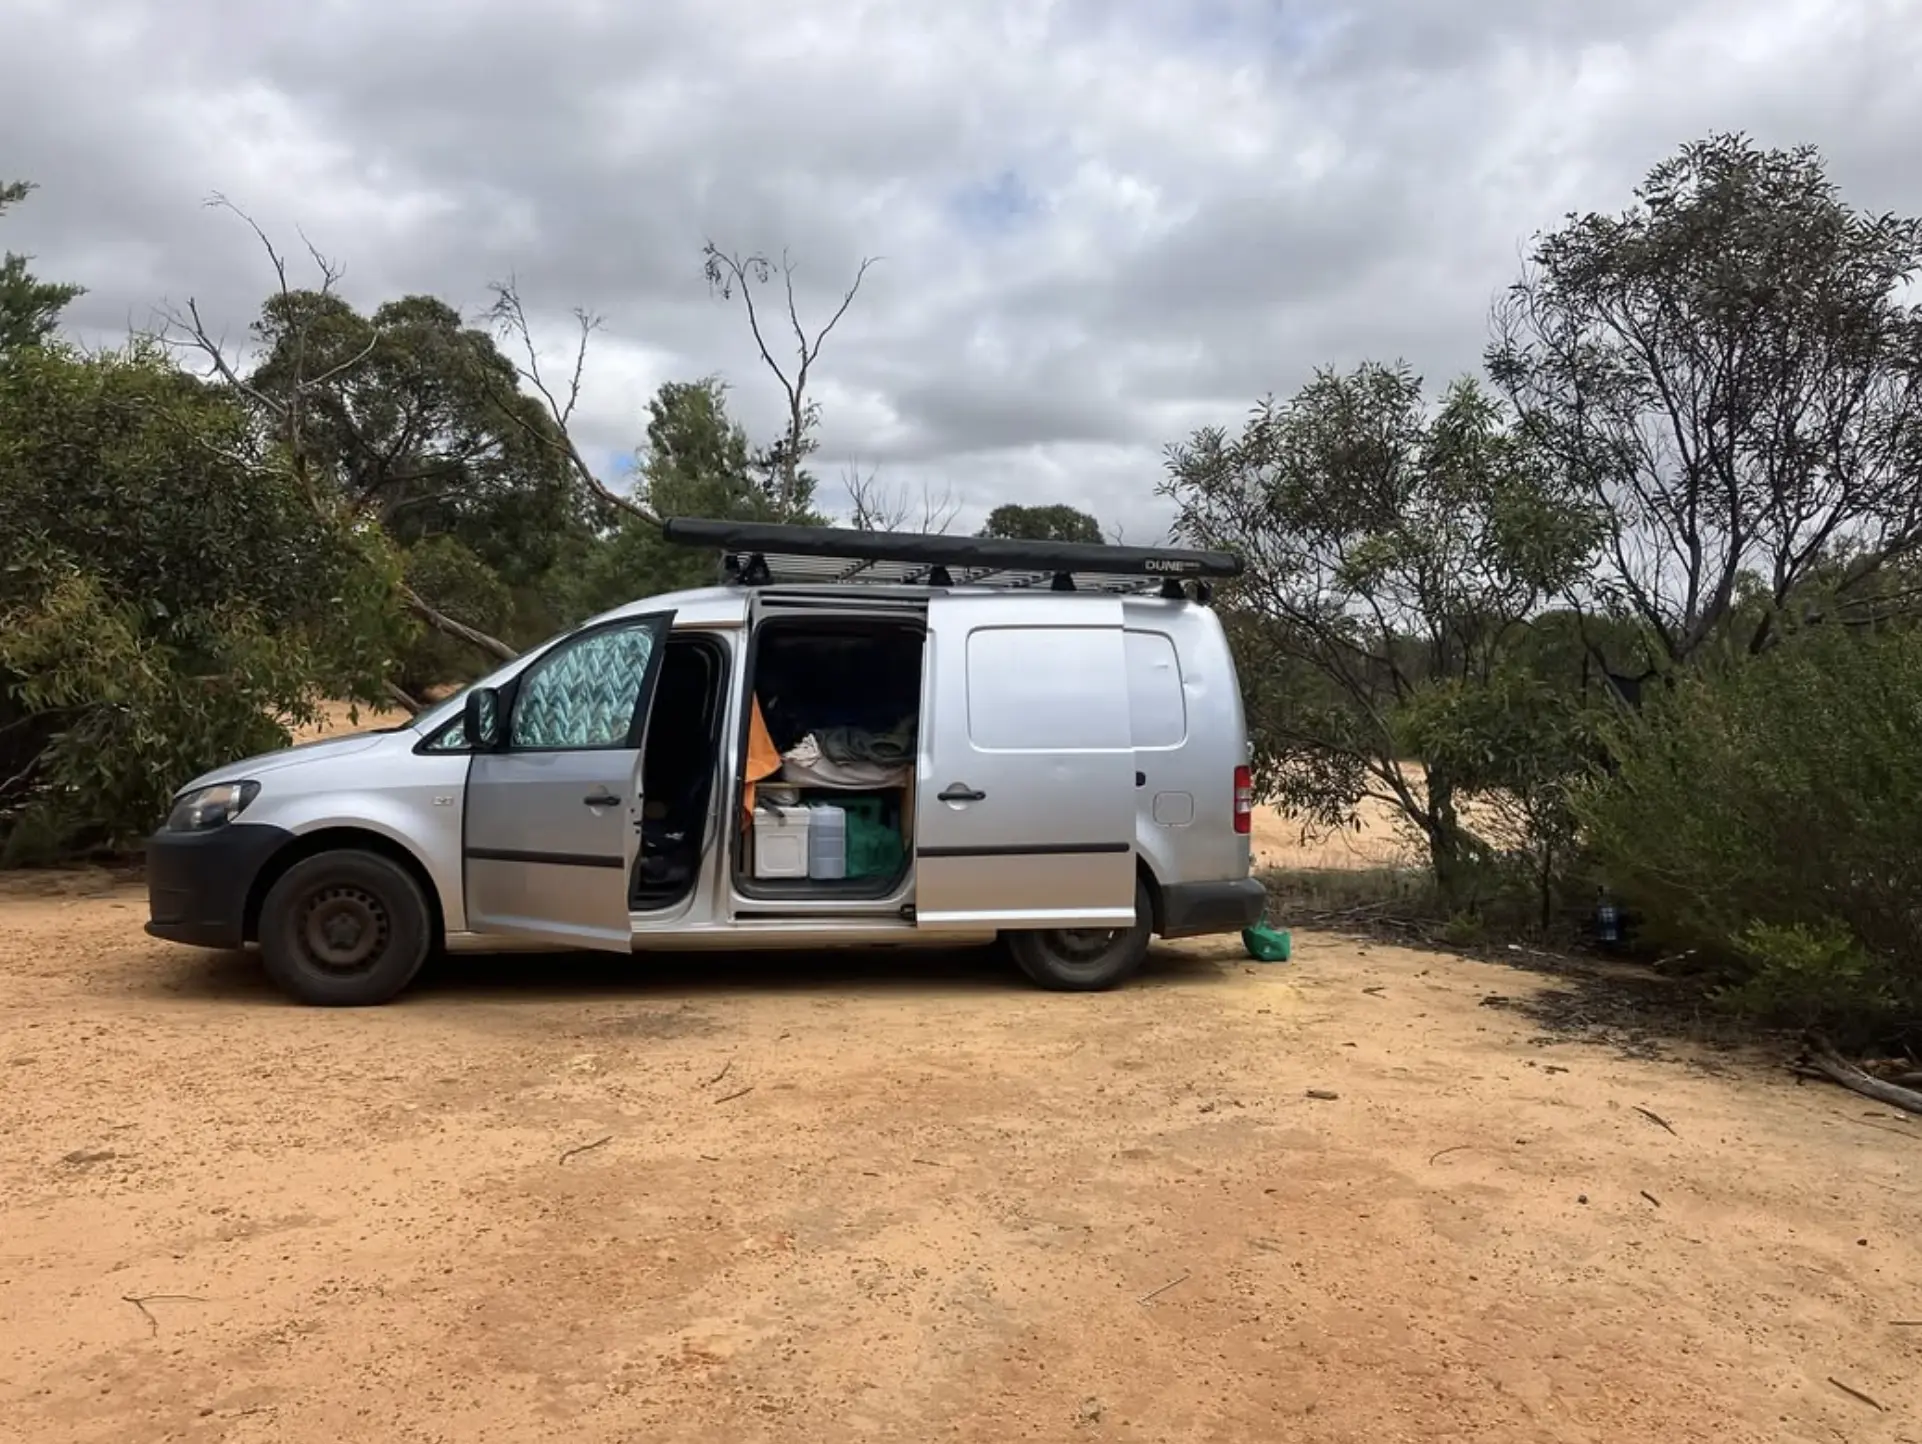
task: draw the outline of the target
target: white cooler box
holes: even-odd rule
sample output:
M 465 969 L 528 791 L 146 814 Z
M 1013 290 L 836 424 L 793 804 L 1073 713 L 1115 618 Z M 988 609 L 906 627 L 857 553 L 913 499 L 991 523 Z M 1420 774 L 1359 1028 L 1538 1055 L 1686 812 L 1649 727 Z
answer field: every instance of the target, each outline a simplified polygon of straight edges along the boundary
M 769 805 L 758 802 L 753 812 L 754 860 L 754 876 L 758 879 L 806 878 L 809 874 L 809 839 L 811 812 L 806 806 Z

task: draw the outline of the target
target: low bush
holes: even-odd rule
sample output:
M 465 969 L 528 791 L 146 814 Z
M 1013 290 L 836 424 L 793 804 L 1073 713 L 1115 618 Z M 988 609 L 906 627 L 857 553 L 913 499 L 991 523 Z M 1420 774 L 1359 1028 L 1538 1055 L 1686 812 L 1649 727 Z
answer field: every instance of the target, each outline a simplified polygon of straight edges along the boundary
M 1922 1015 L 1922 714 L 1922 634 L 1908 628 L 1869 634 L 1815 626 L 1754 658 L 1696 671 L 1650 693 L 1639 715 L 1619 720 L 1606 735 L 1613 767 L 1578 789 L 1571 804 L 1608 882 L 1658 946 L 1698 949 L 1721 966 L 1728 1003 L 1778 1022 L 1819 1026 L 1854 1035 L 1914 1026 Z

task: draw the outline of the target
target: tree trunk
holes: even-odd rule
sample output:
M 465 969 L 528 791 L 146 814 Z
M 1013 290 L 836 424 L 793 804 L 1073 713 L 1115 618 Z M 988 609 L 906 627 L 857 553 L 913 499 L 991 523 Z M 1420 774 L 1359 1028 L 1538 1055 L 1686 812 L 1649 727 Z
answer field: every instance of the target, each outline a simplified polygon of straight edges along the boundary
M 1455 802 L 1455 786 L 1446 773 L 1430 769 L 1426 779 L 1425 825 L 1428 839 L 1431 867 L 1441 898 L 1451 911 L 1458 910 L 1471 899 L 1474 881 L 1468 837 L 1461 826 Z

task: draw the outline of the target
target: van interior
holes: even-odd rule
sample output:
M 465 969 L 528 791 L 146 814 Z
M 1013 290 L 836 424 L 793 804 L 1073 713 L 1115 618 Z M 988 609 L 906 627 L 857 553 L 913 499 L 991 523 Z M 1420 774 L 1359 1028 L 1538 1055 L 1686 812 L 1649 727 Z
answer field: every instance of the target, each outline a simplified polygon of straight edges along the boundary
M 702 845 L 721 745 L 725 703 L 726 654 L 718 640 L 694 636 L 670 636 L 664 652 L 642 760 L 643 823 L 640 854 L 630 881 L 630 908 L 635 911 L 658 910 L 676 905 L 692 891 L 699 877 Z
M 730 861 L 733 887 L 744 898 L 775 901 L 877 902 L 895 896 L 909 873 L 913 852 L 914 782 L 922 688 L 924 626 L 914 619 L 811 617 L 767 620 L 758 628 L 749 651 L 746 712 L 737 757 L 742 806 L 731 820 Z

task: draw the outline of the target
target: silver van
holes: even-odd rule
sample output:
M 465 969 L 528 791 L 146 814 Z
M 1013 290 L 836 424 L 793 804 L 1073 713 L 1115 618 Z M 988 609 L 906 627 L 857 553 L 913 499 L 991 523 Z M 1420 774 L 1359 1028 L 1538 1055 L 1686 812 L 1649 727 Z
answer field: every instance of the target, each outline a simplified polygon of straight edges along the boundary
M 1239 558 L 1210 552 L 976 539 L 672 519 L 668 539 L 721 553 L 722 585 L 633 601 L 552 639 L 400 727 L 298 746 L 222 767 L 187 784 L 147 848 L 151 935 L 204 948 L 258 947 L 269 975 L 295 999 L 321 1005 L 373 1005 L 396 996 L 437 949 L 564 947 L 613 951 L 979 944 L 1000 938 L 1036 984 L 1069 991 L 1113 987 L 1139 966 L 1152 938 L 1237 931 L 1261 918 L 1266 893 L 1251 873 L 1249 759 L 1242 696 L 1208 581 L 1240 572 Z

